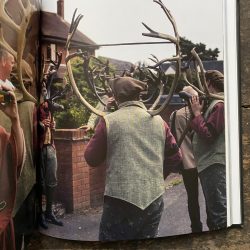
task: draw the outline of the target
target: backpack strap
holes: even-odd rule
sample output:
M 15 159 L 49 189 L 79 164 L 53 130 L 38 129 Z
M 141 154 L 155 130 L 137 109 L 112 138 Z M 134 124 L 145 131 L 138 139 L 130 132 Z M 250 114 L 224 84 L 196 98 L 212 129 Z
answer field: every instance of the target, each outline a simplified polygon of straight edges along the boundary
M 175 123 L 177 110 L 176 110 L 172 113 L 171 117 L 171 119 L 172 117 L 170 126 L 171 132 L 177 141 L 176 128 Z

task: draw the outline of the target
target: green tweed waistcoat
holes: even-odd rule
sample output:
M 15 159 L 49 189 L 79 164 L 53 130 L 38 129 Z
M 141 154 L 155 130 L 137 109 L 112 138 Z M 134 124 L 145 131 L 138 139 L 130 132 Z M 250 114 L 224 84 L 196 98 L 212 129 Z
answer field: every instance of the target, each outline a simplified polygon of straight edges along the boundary
M 165 130 L 162 118 L 159 116 L 151 116 L 146 110 L 144 104 L 138 101 L 130 101 L 121 104 L 118 111 L 105 116 L 107 132 L 107 163 L 108 167 L 106 180 L 105 195 L 123 200 L 135 205 L 141 209 L 145 209 L 156 199 L 164 193 L 163 167 L 165 140 Z
M 204 170 L 208 167 L 216 163 L 225 165 L 225 128 L 216 139 L 214 142 L 210 143 L 206 141 L 206 140 L 202 138 L 196 133 L 194 134 L 193 141 L 193 150 L 197 167 L 199 173 L 200 172 Z M 224 102 L 220 100 L 213 100 L 204 115 L 205 122 L 207 120 L 214 106 L 219 102 Z

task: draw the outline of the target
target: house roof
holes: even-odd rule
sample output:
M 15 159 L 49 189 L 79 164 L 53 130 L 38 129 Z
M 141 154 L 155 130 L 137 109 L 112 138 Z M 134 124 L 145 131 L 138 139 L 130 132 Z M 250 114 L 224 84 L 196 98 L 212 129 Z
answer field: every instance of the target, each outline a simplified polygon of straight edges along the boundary
M 205 70 L 217 70 L 221 72 L 222 73 L 224 73 L 224 67 L 223 62 L 222 60 L 218 61 L 213 60 L 215 61 L 203 61 L 203 65 Z
M 68 33 L 70 26 L 70 24 L 55 13 L 47 12 L 42 11 L 41 14 L 41 31 L 42 39 L 46 41 L 49 41 L 59 43 L 65 43 L 67 39 Z M 88 37 L 78 30 L 77 30 L 74 35 L 71 44 L 74 47 L 81 47 L 85 45 L 93 45 L 95 46 L 91 49 L 95 49 L 99 48 L 94 41 L 93 41 Z
M 223 64 L 224 64 L 222 60 L 215 60 L 211 61 L 202 61 L 203 65 L 205 70 L 217 70 L 221 72 L 222 73 L 224 73 L 224 68 Z M 175 64 L 173 63 L 165 63 L 161 65 L 161 66 L 166 75 L 176 74 L 175 73 Z M 190 65 L 193 70 L 194 66 L 192 62 Z
M 129 71 L 134 65 L 133 63 L 126 61 L 115 59 L 113 58 L 103 57 L 104 59 L 109 61 L 110 65 L 113 65 L 115 68 L 117 75 L 122 74 L 125 70 Z

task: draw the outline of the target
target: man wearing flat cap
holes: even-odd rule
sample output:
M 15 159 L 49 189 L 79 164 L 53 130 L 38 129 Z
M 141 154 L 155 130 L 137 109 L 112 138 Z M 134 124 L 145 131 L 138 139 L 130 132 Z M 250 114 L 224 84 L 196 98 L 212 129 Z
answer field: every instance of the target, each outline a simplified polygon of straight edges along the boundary
M 118 110 L 105 116 L 99 123 L 92 138 L 87 146 L 85 153 L 85 158 L 88 164 L 92 166 L 97 166 L 106 161 L 107 166 L 106 183 L 105 187 L 103 211 L 100 225 L 99 238 L 102 241 L 108 241 L 151 238 L 157 236 L 158 228 L 164 205 L 162 196 L 164 192 L 164 183 L 163 172 L 164 160 L 168 167 L 179 164 L 181 160 L 181 154 L 174 138 L 170 132 L 168 125 L 164 122 L 160 116 L 151 116 L 147 111 L 145 106 L 140 100 L 140 93 L 148 88 L 144 82 L 128 77 L 120 77 L 113 80 L 110 85 L 119 108 Z
M 207 223 L 209 230 L 215 230 L 227 227 L 227 205 L 226 190 L 225 141 L 225 130 L 224 107 L 224 102 L 221 100 L 209 100 L 208 106 L 204 111 L 204 103 L 200 103 L 198 96 L 193 96 L 191 100 L 191 107 L 194 117 L 191 123 L 191 127 L 195 133 L 194 134 L 192 143 L 194 155 L 206 203 Z M 208 70 L 205 74 L 205 78 L 207 83 L 208 89 L 210 93 L 224 96 L 224 77 L 222 73 L 216 70 Z

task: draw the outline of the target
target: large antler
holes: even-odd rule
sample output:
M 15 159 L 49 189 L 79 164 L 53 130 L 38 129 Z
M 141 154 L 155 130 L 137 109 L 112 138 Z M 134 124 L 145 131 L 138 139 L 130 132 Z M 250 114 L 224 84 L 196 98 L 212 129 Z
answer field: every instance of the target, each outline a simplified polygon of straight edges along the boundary
M 102 95 L 105 94 L 109 96 L 111 91 L 106 81 L 109 77 L 109 62 L 104 63 L 99 59 L 86 53 L 86 55 L 82 58 L 84 59 L 83 66 L 85 76 L 88 84 L 93 93 L 100 103 L 104 106 L 106 106 L 106 104 L 102 99 L 100 95 L 100 92 Z M 96 67 L 92 69 L 90 66 L 90 60 L 92 59 L 96 62 L 98 67 Z M 95 81 L 97 79 L 98 79 L 102 82 L 103 89 L 99 89 L 101 88 L 96 86 Z
M 156 115 L 164 111 L 170 102 L 175 90 L 180 76 L 181 68 L 181 56 L 180 43 L 180 39 L 176 24 L 174 19 L 170 12 L 164 5 L 161 0 L 154 0 L 154 2 L 160 5 L 173 27 L 175 36 L 164 34 L 157 32 L 148 27 L 147 25 L 143 23 L 147 30 L 148 29 L 150 33 L 143 33 L 144 36 L 146 36 L 164 39 L 169 41 L 176 46 L 176 55 L 173 57 L 164 59 L 158 62 L 153 66 L 150 67 L 152 68 L 156 68 L 168 61 L 173 62 L 175 62 L 176 66 L 176 72 L 168 95 L 166 99 L 162 105 L 158 109 L 154 110 L 150 109 L 148 112 L 152 115 Z
M 143 24 L 151 33 L 143 33 L 143 35 L 148 36 L 165 39 L 172 43 L 176 46 L 176 54 L 174 57 L 165 59 L 160 61 L 154 57 L 156 63 L 154 66 L 150 67 L 158 72 L 159 86 L 157 84 L 158 93 L 158 97 L 148 112 L 152 115 L 157 115 L 165 109 L 169 103 L 176 88 L 180 73 L 181 60 L 180 51 L 180 40 L 175 21 L 170 12 L 163 4 L 160 0 L 153 1 L 161 6 L 171 23 L 173 27 L 175 36 L 172 36 L 156 32 L 151 29 L 145 24 Z M 76 10 L 73 16 L 71 25 L 66 44 L 66 49 L 67 53 L 66 60 L 66 64 L 70 81 L 73 89 L 75 93 L 82 103 L 92 112 L 100 116 L 104 116 L 104 112 L 99 111 L 89 104 L 79 91 L 74 78 L 70 61 L 74 57 L 78 56 L 82 58 L 84 62 L 84 73 L 90 88 L 95 96 L 101 101 L 96 87 L 94 81 L 93 71 L 89 67 L 89 58 L 84 52 L 80 52 L 69 54 L 70 43 L 76 30 L 79 23 L 83 16 L 79 14 L 76 19 Z M 166 83 L 161 80 L 160 68 L 162 64 L 167 61 L 175 62 L 176 69 L 176 73 L 170 89 L 169 94 L 163 104 L 159 109 L 153 110 L 159 104 L 160 98 L 164 91 L 164 87 Z M 109 88 L 104 86 L 103 90 L 105 91 Z M 152 77 L 154 78 L 153 72 L 149 72 Z M 104 77 L 107 78 L 107 75 Z
M 82 95 L 78 89 L 78 88 L 73 75 L 72 68 L 70 60 L 75 57 L 77 56 L 81 56 L 82 57 L 84 55 L 83 52 L 79 53 L 75 53 L 72 55 L 70 55 L 69 50 L 70 44 L 75 32 L 76 31 L 80 21 L 83 17 L 83 15 L 78 15 L 75 19 L 77 9 L 76 9 L 73 16 L 66 44 L 65 48 L 66 50 L 66 57 L 65 62 L 66 60 L 66 65 L 70 82 L 72 86 L 74 92 L 84 106 L 86 106 L 89 110 L 97 115 L 102 116 L 106 115 L 105 114 L 105 113 L 95 108 L 91 105 L 88 102 Z
M 18 0 L 19 5 L 21 13 L 21 20 L 20 24 L 16 24 L 6 11 L 5 7 L 6 1 L 4 0 L 0 0 L 0 45 L 8 51 L 16 58 L 17 66 L 17 76 L 21 89 L 23 93 L 23 101 L 29 101 L 36 102 L 36 100 L 26 89 L 24 85 L 23 76 L 23 70 L 26 72 L 31 81 L 33 81 L 32 72 L 30 65 L 23 59 L 23 55 L 26 43 L 26 37 L 28 36 L 27 31 L 28 33 L 28 27 L 32 16 L 36 8 L 28 1 L 26 1 L 26 6 L 24 6 L 22 1 Z M 14 31 L 17 35 L 17 52 L 8 44 L 4 38 L 3 32 L 3 28 L 2 24 L 6 25 Z
M 205 71 L 201 60 L 198 54 L 196 52 L 194 47 L 191 52 L 193 56 L 197 62 L 200 69 L 201 79 L 201 85 L 204 89 L 205 95 L 209 98 L 215 99 L 224 100 L 224 96 L 219 95 L 211 93 L 210 93 L 206 82 L 205 75 Z M 198 71 L 197 69 L 196 71 Z
M 188 62 L 188 66 L 184 67 L 182 73 L 183 79 L 187 85 L 189 85 L 201 95 L 208 99 L 213 99 L 224 100 L 224 96 L 219 95 L 211 93 L 210 92 L 207 85 L 205 77 L 205 72 L 203 64 L 199 56 L 195 50 L 195 48 L 194 47 L 191 51 L 192 57 Z M 193 59 L 195 74 L 198 85 L 198 87 L 188 81 L 187 76 L 187 70 L 188 70 L 191 59 Z M 179 147 L 181 145 L 187 133 L 190 129 L 191 124 L 191 120 L 194 118 L 191 116 L 180 138 L 177 143 Z M 200 75 L 199 72 L 199 68 L 200 70 Z

